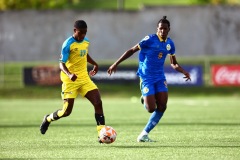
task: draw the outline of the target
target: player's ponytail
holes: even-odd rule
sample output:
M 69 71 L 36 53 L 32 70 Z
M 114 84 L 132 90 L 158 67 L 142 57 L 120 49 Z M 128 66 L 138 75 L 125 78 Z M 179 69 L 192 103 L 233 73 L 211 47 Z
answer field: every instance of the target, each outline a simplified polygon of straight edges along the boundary
M 167 19 L 167 16 L 163 16 L 163 18 L 159 20 L 158 25 L 160 23 L 164 23 L 168 24 L 169 28 L 170 27 L 170 23 Z

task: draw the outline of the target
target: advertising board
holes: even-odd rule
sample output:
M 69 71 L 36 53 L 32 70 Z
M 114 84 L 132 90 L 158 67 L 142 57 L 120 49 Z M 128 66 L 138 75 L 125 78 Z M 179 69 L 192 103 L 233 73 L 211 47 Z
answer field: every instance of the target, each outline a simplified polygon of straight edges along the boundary
M 59 77 L 60 70 L 58 67 L 54 66 L 38 66 L 36 67 L 24 68 L 24 83 L 27 85 L 59 85 L 61 84 L 60 75 Z M 108 66 L 100 66 L 98 72 L 95 76 L 91 77 L 92 80 L 97 83 L 108 83 L 112 84 L 123 83 L 139 83 L 139 77 L 136 75 L 137 67 L 131 66 L 119 66 L 117 72 L 109 76 L 107 73 Z M 203 77 L 202 66 L 183 66 L 185 70 L 189 72 L 191 76 L 191 81 L 185 81 L 184 76 L 183 74 L 176 71 L 169 66 L 165 66 L 165 68 L 164 68 L 167 81 L 168 85 L 178 85 L 199 86 L 203 85 Z M 89 71 L 93 68 L 89 67 L 88 69 Z
M 211 68 L 211 72 L 212 82 L 214 86 L 240 86 L 240 65 L 212 65 Z

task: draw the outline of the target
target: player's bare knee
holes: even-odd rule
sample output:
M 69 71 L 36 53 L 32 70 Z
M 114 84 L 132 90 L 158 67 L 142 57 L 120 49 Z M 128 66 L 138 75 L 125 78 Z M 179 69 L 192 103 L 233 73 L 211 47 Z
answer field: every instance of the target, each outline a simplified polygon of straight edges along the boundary
M 153 107 L 146 106 L 146 109 L 149 113 L 153 113 L 155 110 L 155 106 Z
M 158 110 L 161 112 L 165 112 L 165 111 L 167 107 L 166 105 L 160 105 L 162 106 L 158 106 Z
M 148 109 L 149 114 L 150 113 L 152 113 L 156 110 L 154 109 Z

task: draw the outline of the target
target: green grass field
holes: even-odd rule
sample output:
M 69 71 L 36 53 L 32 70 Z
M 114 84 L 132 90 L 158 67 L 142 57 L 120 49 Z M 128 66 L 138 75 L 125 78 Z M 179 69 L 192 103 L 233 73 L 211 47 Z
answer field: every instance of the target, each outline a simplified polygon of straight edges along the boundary
M 13 99 L 10 101 L 6 99 L 0 99 L 0 108 L 1 112 L 0 121 L 0 159 L 77 159 L 117 159 L 121 160 L 126 159 L 136 160 L 145 159 L 152 159 L 197 160 L 214 159 L 221 160 L 225 159 L 230 160 L 236 160 L 240 158 L 240 101 L 239 97 L 218 97 L 214 96 L 210 97 L 183 97 L 171 96 L 169 99 L 168 108 L 164 116 L 157 127 L 150 133 L 150 138 L 158 141 L 154 143 L 140 143 L 136 142 L 136 138 L 145 125 L 150 115 L 145 110 L 140 103 L 138 97 L 124 98 L 103 98 L 104 108 L 107 125 L 113 126 L 116 130 L 118 134 L 116 141 L 112 144 L 106 145 L 101 145 L 97 143 L 97 136 L 93 108 L 87 100 L 82 98 L 77 99 L 71 116 L 52 123 L 46 135 L 41 135 L 39 131 L 39 126 L 44 115 L 53 111 L 61 107 L 62 103 L 60 99 Z

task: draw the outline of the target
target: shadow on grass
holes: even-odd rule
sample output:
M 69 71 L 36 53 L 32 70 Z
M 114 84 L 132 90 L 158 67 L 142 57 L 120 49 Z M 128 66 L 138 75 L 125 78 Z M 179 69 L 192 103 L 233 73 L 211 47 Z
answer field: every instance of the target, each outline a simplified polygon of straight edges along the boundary
M 206 122 L 185 122 L 187 123 L 182 122 L 180 123 L 161 123 L 158 125 L 167 126 L 239 126 L 240 128 L 240 123 L 224 123 Z M 38 124 L 2 124 L 0 125 L 0 129 L 3 128 L 24 128 L 39 127 L 41 123 L 41 122 Z M 56 122 L 55 121 L 52 125 L 51 123 L 51 127 L 84 127 L 95 126 L 94 122 L 93 124 L 80 123 L 78 124 L 70 124 L 63 123 L 65 124 L 60 124 Z M 133 126 L 131 125 L 138 126 L 143 126 L 146 124 L 144 123 L 128 123 L 124 124 L 120 123 L 111 123 L 112 126 Z
M 182 149 L 187 148 L 185 149 L 192 148 L 240 148 L 239 144 L 238 146 L 234 146 L 230 145 L 229 146 L 223 145 L 155 145 L 151 146 L 141 145 L 140 144 L 137 146 L 114 146 L 112 147 L 119 148 L 133 148 L 137 149 L 136 148 L 138 149 L 145 148 L 143 149 L 148 148 L 154 148 L 158 147 L 163 148 L 178 148 Z M 154 142 L 154 144 L 158 143 L 159 142 Z M 147 144 L 145 143 L 140 143 L 143 144 Z M 150 144 L 152 144 L 151 142 Z

